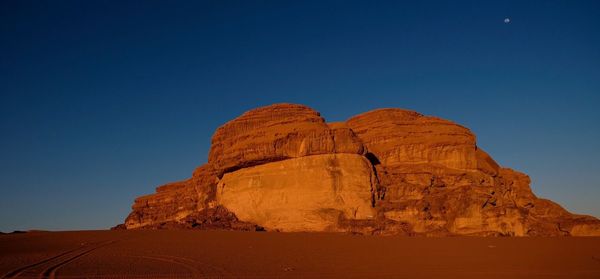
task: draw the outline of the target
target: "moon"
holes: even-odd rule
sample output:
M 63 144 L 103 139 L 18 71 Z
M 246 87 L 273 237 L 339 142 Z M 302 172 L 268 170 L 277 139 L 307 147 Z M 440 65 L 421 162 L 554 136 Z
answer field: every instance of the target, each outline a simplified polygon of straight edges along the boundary
M 504 21 L 505 24 L 507 24 L 511 22 L 511 19 L 509 18 L 505 18 Z

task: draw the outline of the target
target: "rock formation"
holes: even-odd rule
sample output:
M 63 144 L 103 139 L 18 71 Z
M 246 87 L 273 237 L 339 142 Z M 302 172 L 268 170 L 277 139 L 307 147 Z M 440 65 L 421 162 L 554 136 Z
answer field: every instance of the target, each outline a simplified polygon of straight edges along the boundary
M 594 217 L 571 214 L 553 202 L 538 198 L 530 191 L 528 175 L 498 165 L 490 156 L 476 145 L 475 135 L 468 129 L 450 121 L 400 109 L 381 109 L 355 116 L 342 123 L 328 123 L 314 110 L 303 105 L 277 104 L 252 110 L 218 128 L 213 137 L 208 163 L 198 168 L 190 179 L 158 187 L 156 193 L 135 199 L 132 213 L 125 220 L 124 228 L 191 228 L 210 229 L 347 232 L 367 234 L 389 234 L 443 236 L 447 235 L 526 236 L 600 235 L 600 221 Z

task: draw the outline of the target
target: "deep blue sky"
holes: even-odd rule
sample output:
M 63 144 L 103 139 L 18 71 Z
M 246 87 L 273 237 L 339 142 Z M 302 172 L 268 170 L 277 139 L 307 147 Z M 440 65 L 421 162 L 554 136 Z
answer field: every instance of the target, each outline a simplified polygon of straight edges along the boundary
M 105 228 L 122 222 L 136 196 L 153 192 L 155 186 L 189 177 L 195 167 L 205 162 L 213 129 L 250 108 L 280 102 L 302 103 L 317 109 L 328 121 L 339 121 L 374 108 L 399 107 L 451 119 L 474 130 L 480 145 L 501 164 L 530 174 L 536 194 L 553 200 L 576 212 L 600 216 L 600 123 L 600 1 L 367 1 L 239 1 L 215 1 L 193 4 L 188 1 L 0 1 L 0 231 L 27 229 L 82 229 Z M 509 17 L 513 21 L 506 25 L 503 18 Z

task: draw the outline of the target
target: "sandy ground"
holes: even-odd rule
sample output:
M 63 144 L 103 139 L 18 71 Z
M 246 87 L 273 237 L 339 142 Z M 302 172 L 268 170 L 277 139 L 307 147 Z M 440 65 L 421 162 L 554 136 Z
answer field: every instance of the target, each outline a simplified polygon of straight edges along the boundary
M 600 238 L 419 238 L 358 236 L 345 234 L 202 231 L 164 231 L 109 231 L 37 232 L 21 234 L 0 235 L 0 274 L 7 278 L 530 278 L 600 278 Z

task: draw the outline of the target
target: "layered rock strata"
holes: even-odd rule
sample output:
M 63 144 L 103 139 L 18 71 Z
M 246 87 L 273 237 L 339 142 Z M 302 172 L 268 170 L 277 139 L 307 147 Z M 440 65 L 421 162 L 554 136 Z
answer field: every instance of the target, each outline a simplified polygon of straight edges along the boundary
M 214 134 L 207 164 L 198 168 L 190 179 L 158 187 L 156 193 L 137 198 L 124 225 L 127 229 L 144 228 L 185 228 L 288 231 L 329 231 L 374 234 L 426 235 L 535 236 L 600 235 L 600 221 L 594 217 L 571 214 L 555 203 L 537 197 L 531 192 L 529 176 L 500 166 L 476 144 L 476 137 L 470 130 L 450 121 L 400 109 L 381 109 L 355 116 L 344 122 L 328 123 L 314 110 L 303 105 L 277 104 L 249 111 L 220 127 Z

